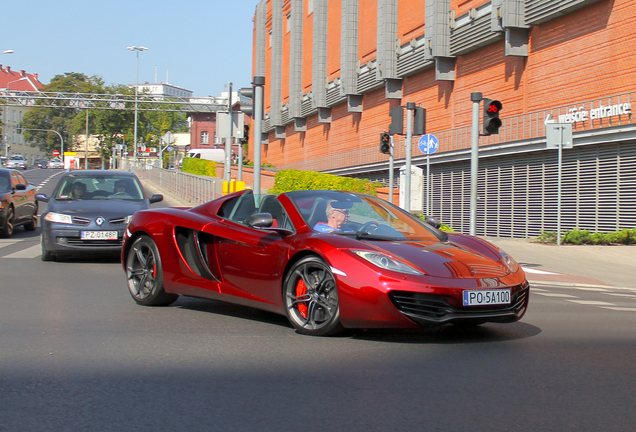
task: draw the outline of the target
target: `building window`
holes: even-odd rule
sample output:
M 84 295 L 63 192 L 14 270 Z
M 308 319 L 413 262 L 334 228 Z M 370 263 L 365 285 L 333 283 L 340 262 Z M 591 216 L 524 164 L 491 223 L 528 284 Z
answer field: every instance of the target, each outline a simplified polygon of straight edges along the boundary
M 201 144 L 205 144 L 205 145 L 209 144 L 209 136 L 207 131 L 203 131 L 202 133 L 201 131 Z

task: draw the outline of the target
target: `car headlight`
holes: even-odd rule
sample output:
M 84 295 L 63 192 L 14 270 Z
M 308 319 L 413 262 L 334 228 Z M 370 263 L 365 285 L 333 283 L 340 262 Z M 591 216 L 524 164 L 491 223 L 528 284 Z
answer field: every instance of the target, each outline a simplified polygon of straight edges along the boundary
M 499 252 L 502 257 L 502 261 L 507 268 L 513 273 L 517 272 L 518 271 L 520 267 L 518 263 L 509 255 L 504 251 L 500 249 L 499 248 Z
M 384 253 L 366 250 L 351 250 L 356 254 L 362 258 L 383 269 L 404 273 L 416 275 L 423 275 L 424 273 Z
M 72 217 L 69 215 L 52 212 L 48 212 L 44 218 L 47 221 L 57 223 L 68 224 L 72 224 Z

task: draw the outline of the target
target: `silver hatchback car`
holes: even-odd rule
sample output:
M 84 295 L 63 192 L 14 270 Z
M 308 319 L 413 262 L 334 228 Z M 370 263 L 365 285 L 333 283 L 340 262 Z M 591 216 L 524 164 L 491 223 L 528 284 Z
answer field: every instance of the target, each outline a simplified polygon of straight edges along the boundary
M 18 154 L 14 154 L 7 160 L 6 167 L 8 168 L 17 169 L 21 169 L 26 170 L 27 168 L 27 164 L 26 160 L 23 155 Z

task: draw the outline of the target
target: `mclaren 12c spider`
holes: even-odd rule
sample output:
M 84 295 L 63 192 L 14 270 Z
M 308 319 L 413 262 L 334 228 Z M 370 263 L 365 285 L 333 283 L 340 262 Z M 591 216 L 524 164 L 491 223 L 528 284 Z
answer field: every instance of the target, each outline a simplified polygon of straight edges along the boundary
M 318 336 L 332 335 L 346 328 L 416 328 L 450 323 L 461 326 L 473 326 L 488 322 L 510 323 L 521 319 L 528 307 L 529 285 L 522 269 L 510 256 L 487 241 L 471 236 L 444 232 L 385 201 L 369 195 L 337 191 L 297 191 L 279 194 L 255 195 L 250 189 L 221 197 L 192 209 L 168 208 L 145 210 L 135 213 L 125 232 L 122 260 L 129 291 L 137 304 L 150 306 L 169 305 L 182 295 L 230 302 L 286 315 L 293 327 L 300 333 Z

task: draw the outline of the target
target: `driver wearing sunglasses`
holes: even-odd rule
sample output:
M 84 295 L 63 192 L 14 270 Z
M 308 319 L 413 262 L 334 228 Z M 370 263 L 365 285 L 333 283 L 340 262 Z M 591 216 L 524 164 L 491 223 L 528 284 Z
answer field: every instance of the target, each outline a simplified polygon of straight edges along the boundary
M 343 227 L 347 222 L 349 218 L 349 208 L 351 207 L 351 203 L 332 200 L 328 203 L 326 208 L 327 222 L 319 222 L 314 226 L 314 230 L 325 233 L 336 231 L 343 232 Z

